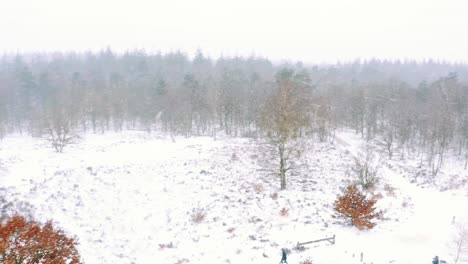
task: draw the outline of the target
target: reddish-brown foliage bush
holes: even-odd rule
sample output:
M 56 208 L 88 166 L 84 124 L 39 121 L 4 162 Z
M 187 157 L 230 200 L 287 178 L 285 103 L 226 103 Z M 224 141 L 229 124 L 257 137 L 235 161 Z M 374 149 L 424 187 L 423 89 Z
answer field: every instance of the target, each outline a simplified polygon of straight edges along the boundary
M 354 185 L 351 185 L 346 188 L 346 192 L 335 201 L 335 210 L 351 220 L 351 224 L 361 229 L 371 229 L 376 225 L 371 221 L 381 215 L 381 213 L 375 211 L 375 207 L 374 206 L 377 201 L 376 199 L 367 199 L 365 195 L 360 192 L 358 188 Z
M 43 225 L 33 221 L 29 221 L 20 216 L 14 216 L 0 223 L 0 263 L 11 264 L 62 264 L 69 263 L 76 264 L 80 263 L 79 256 L 76 246 L 77 244 L 73 238 L 68 238 L 62 230 L 54 228 L 50 221 Z
M 309 259 L 307 259 L 303 261 L 302 260 L 301 264 L 313 264 L 313 262 Z

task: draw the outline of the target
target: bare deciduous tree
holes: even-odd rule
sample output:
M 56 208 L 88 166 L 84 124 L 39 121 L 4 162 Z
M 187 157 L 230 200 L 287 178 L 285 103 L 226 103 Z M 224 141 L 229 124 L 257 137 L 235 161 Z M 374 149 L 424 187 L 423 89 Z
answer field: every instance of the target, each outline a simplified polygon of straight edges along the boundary
M 307 110 L 308 94 L 304 86 L 299 83 L 293 71 L 287 70 L 283 70 L 278 73 L 277 80 L 272 92 L 267 100 L 261 115 L 261 124 L 266 133 L 270 149 L 277 161 L 279 166 L 278 171 L 281 183 L 281 189 L 286 189 L 286 178 L 288 171 L 293 170 L 294 164 L 291 159 L 300 157 L 303 144 L 300 139 L 301 133 L 301 129 L 305 127 L 308 119 Z
M 392 159 L 394 150 L 394 135 L 392 131 L 391 131 L 389 132 L 388 132 L 384 135 L 380 144 L 386 151 L 388 155 L 389 159 Z
M 453 238 L 452 245 L 454 252 L 453 258 L 454 260 L 454 264 L 461 263 L 467 263 L 468 261 L 468 230 L 467 226 L 462 223 L 457 223 L 456 228 L 455 234 Z
M 75 142 L 79 137 L 74 131 L 71 125 L 71 122 L 67 118 L 64 113 L 57 113 L 50 116 L 46 121 L 44 125 L 43 132 L 44 138 L 48 140 L 57 153 L 62 153 L 64 148 L 65 147 Z

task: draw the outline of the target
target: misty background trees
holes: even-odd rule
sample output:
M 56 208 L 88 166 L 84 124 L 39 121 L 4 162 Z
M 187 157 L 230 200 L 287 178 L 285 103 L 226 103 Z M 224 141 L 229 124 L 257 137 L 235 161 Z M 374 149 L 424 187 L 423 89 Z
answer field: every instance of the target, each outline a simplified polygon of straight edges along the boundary
M 49 137 L 58 132 L 67 139 L 81 133 L 100 133 L 130 129 L 164 132 L 173 135 L 205 135 L 215 137 L 220 133 L 236 137 L 255 137 L 274 136 L 277 131 L 284 132 L 265 124 L 265 114 L 281 114 L 288 107 L 297 108 L 295 114 L 288 117 L 288 137 L 312 137 L 321 141 L 332 140 L 335 130 L 345 128 L 352 129 L 365 140 L 377 139 L 390 159 L 400 158 L 411 153 L 421 156 L 421 163 L 430 167 L 435 176 L 450 153 L 468 161 L 468 66 L 464 64 L 430 61 L 421 62 L 368 60 L 330 65 L 305 65 L 301 63 L 289 63 L 275 64 L 266 59 L 257 57 L 236 57 L 212 59 L 199 52 L 192 58 L 179 52 L 153 54 L 138 50 L 117 54 L 108 49 L 97 53 L 4 54 L 0 59 L 0 137 L 13 133 L 29 134 L 33 136 Z M 282 104 L 281 97 L 274 98 L 274 94 L 293 87 L 300 92 L 300 102 Z

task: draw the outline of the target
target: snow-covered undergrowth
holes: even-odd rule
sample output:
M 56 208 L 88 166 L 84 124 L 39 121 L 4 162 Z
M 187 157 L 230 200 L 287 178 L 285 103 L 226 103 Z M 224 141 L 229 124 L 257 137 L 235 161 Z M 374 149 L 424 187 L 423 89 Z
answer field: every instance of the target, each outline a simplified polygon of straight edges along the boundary
M 225 138 L 215 140 L 205 137 L 167 139 L 136 132 L 128 132 L 120 134 L 88 135 L 79 143 L 66 148 L 63 154 L 54 153 L 42 140 L 19 136 L 6 137 L 0 145 L 0 194 L 6 201 L 0 200 L 3 214 L 19 211 L 30 214 L 42 221 L 53 219 L 56 224 L 78 238 L 80 252 L 85 263 L 279 263 L 281 248 L 291 249 L 287 262 L 293 264 L 309 258 L 316 264 L 361 263 L 361 252 L 365 263 L 429 263 L 436 254 L 450 262 L 452 251 L 451 241 L 454 223 L 459 223 L 468 213 L 467 189 L 440 192 L 437 188 L 413 184 L 406 174 L 416 164 L 406 161 L 386 161 L 379 174 L 382 178 L 373 193 L 379 197 L 378 206 L 384 213 L 384 218 L 377 221 L 377 227 L 368 231 L 361 231 L 348 225 L 337 217 L 332 204 L 341 190 L 355 178 L 348 172 L 353 162 L 357 139 L 346 133 L 339 134 L 340 141 L 333 145 L 326 143 L 313 143 L 304 156 L 308 166 L 295 175 L 288 178 L 288 190 L 279 191 L 279 180 L 266 173 L 262 156 L 254 140 Z M 296 243 L 328 237 L 336 235 L 336 245 L 324 242 L 308 245 L 304 251 L 295 250 Z M 446 175 L 456 174 L 457 178 L 467 178 L 466 171 L 458 169 L 452 172 L 449 165 L 445 170 Z

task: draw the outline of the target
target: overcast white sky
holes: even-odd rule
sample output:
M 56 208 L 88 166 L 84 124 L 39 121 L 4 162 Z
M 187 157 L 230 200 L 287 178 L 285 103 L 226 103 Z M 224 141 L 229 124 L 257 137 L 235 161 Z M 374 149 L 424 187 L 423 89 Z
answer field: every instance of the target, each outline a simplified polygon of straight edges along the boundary
M 221 55 L 262 55 L 274 60 L 288 59 L 306 62 L 331 62 L 373 57 L 384 58 L 445 59 L 455 61 L 468 61 L 468 0 L 286 0 L 282 1 L 268 0 L 185 0 L 124 0 L 0 0 L 0 51 L 14 52 L 72 50 L 99 50 L 108 46 L 118 51 L 143 47 L 149 51 L 160 51 L 181 50 L 191 55 L 198 48 L 215 58 Z

